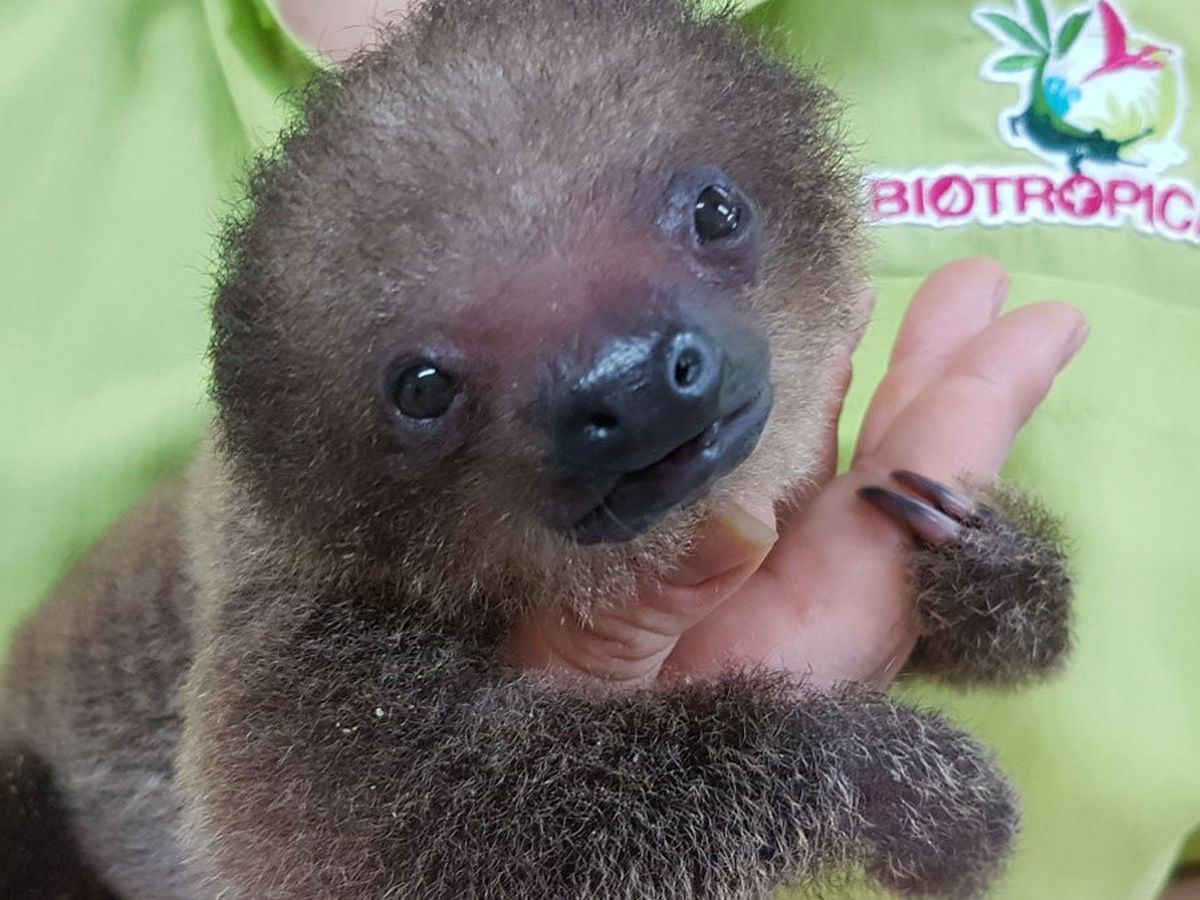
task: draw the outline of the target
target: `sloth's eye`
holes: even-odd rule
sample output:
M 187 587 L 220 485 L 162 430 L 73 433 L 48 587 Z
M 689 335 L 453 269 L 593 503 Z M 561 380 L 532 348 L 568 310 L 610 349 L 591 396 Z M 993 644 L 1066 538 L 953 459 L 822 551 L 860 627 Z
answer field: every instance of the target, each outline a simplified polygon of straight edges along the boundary
M 718 185 L 709 185 L 702 190 L 695 201 L 693 216 L 696 233 L 701 242 L 717 241 L 730 237 L 736 233 L 741 223 L 743 213 L 740 205 L 730 191 Z
M 394 378 L 391 391 L 392 402 L 403 415 L 415 419 L 430 419 L 439 417 L 447 411 L 458 392 L 458 385 L 455 379 L 428 362 L 418 362 L 399 372 Z

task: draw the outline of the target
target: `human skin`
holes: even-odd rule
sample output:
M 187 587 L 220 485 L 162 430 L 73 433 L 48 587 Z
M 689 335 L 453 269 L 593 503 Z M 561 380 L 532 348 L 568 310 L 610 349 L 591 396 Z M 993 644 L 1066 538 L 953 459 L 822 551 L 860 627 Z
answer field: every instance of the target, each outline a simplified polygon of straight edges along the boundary
M 414 0 L 279 0 L 278 6 L 281 17 L 295 34 L 336 62 L 341 62 L 358 50 L 371 44 L 380 24 L 401 15 L 413 4 Z

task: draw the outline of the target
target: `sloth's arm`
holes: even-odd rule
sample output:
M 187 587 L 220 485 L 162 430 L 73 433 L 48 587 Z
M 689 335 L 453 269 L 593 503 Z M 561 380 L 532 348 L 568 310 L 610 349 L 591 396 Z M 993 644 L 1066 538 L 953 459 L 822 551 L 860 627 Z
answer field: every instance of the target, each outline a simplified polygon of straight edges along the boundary
M 1011 485 L 1000 484 L 964 493 L 912 472 L 892 473 L 903 492 L 875 486 L 862 491 L 874 504 L 911 529 L 916 542 L 910 553 L 910 573 L 922 630 L 908 669 L 962 685 L 1015 683 L 1051 674 L 1063 665 L 1070 648 L 1070 606 L 1072 587 L 1060 524 L 1038 501 Z
M 602 691 L 503 669 L 459 651 L 453 641 L 342 613 L 297 630 L 263 628 L 251 653 L 243 640 L 218 636 L 193 673 L 181 782 L 193 831 L 230 897 L 406 896 L 428 898 L 746 898 L 763 896 L 777 885 L 859 868 L 884 885 L 915 893 L 965 896 L 982 888 L 1010 848 L 1017 816 L 1009 789 L 981 747 L 946 723 L 861 690 L 809 694 L 781 677 L 746 673 L 640 692 Z
M 74 900 L 104 900 L 111 897 L 81 851 L 69 814 L 54 782 L 53 772 L 45 762 L 26 748 L 12 745 L 0 737 L 0 860 L 0 896 L 14 898 L 70 898 Z

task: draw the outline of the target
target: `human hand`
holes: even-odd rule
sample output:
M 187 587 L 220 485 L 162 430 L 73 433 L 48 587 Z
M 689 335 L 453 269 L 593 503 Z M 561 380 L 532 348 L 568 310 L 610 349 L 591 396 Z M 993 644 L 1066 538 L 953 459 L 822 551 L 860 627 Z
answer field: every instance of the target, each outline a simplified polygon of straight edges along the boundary
M 343 63 L 357 53 L 374 45 L 379 39 L 380 33 L 387 23 L 400 20 L 415 5 L 415 0 L 279 0 L 278 7 L 280 15 L 291 31 L 335 63 Z
M 631 602 L 598 612 L 587 626 L 550 612 L 534 615 L 513 632 L 509 657 L 518 665 L 580 674 L 635 687 L 666 677 L 707 677 L 733 664 L 788 670 L 819 686 L 850 680 L 885 685 L 899 672 L 918 638 L 899 544 L 908 536 L 856 495 L 863 486 L 885 482 L 892 471 L 908 468 L 946 482 L 965 472 L 983 482 L 999 473 L 1018 430 L 1045 396 L 1054 378 L 1087 338 L 1087 326 L 1080 312 L 1063 304 L 1043 303 L 1000 316 L 1009 281 L 997 263 L 967 259 L 942 268 L 921 287 L 905 318 L 887 372 L 869 407 L 851 468 L 836 478 L 836 425 L 844 389 L 831 413 L 829 435 L 819 478 L 776 511 L 765 497 L 716 512 L 687 558 L 665 579 L 648 581 Z M 852 347 L 845 348 L 845 384 L 848 388 Z

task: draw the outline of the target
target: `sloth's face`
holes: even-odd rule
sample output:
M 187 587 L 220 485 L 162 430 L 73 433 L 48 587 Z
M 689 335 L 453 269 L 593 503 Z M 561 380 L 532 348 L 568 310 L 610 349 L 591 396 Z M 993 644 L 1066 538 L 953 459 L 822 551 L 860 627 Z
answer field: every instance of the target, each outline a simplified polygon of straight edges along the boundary
M 694 505 L 751 456 L 767 423 L 774 397 L 767 326 L 751 295 L 762 259 L 762 223 L 751 198 L 719 167 L 690 168 L 667 177 L 654 195 L 605 226 L 593 222 L 549 252 L 532 254 L 466 289 L 473 298 L 418 333 L 389 333 L 378 384 L 387 442 L 404 472 L 416 457 L 427 470 L 447 469 L 440 481 L 458 481 L 454 466 L 502 489 L 480 504 L 484 520 L 519 521 L 523 529 L 544 530 L 575 544 L 620 543 L 637 539 L 675 511 Z
M 309 124 L 253 182 L 254 213 L 230 233 L 226 273 L 215 310 L 215 390 L 225 454 L 262 507 L 338 559 L 362 560 L 433 593 L 500 593 L 526 602 L 587 604 L 605 598 L 646 567 L 667 566 L 687 544 L 695 523 L 712 505 L 750 492 L 780 496 L 814 464 L 832 382 L 832 354 L 854 319 L 850 302 L 858 250 L 852 189 L 825 131 L 826 97 L 809 82 L 746 56 L 735 40 L 719 37 L 690 55 L 680 36 L 621 23 L 570 24 L 574 38 L 531 49 L 517 30 L 461 52 L 464 61 L 512 43 L 503 66 L 480 73 L 453 60 L 410 61 L 426 50 L 393 45 L 363 63 L 314 105 Z M 581 81 L 546 79 L 555 67 L 588 69 Z M 712 91 L 736 82 L 738 105 Z

